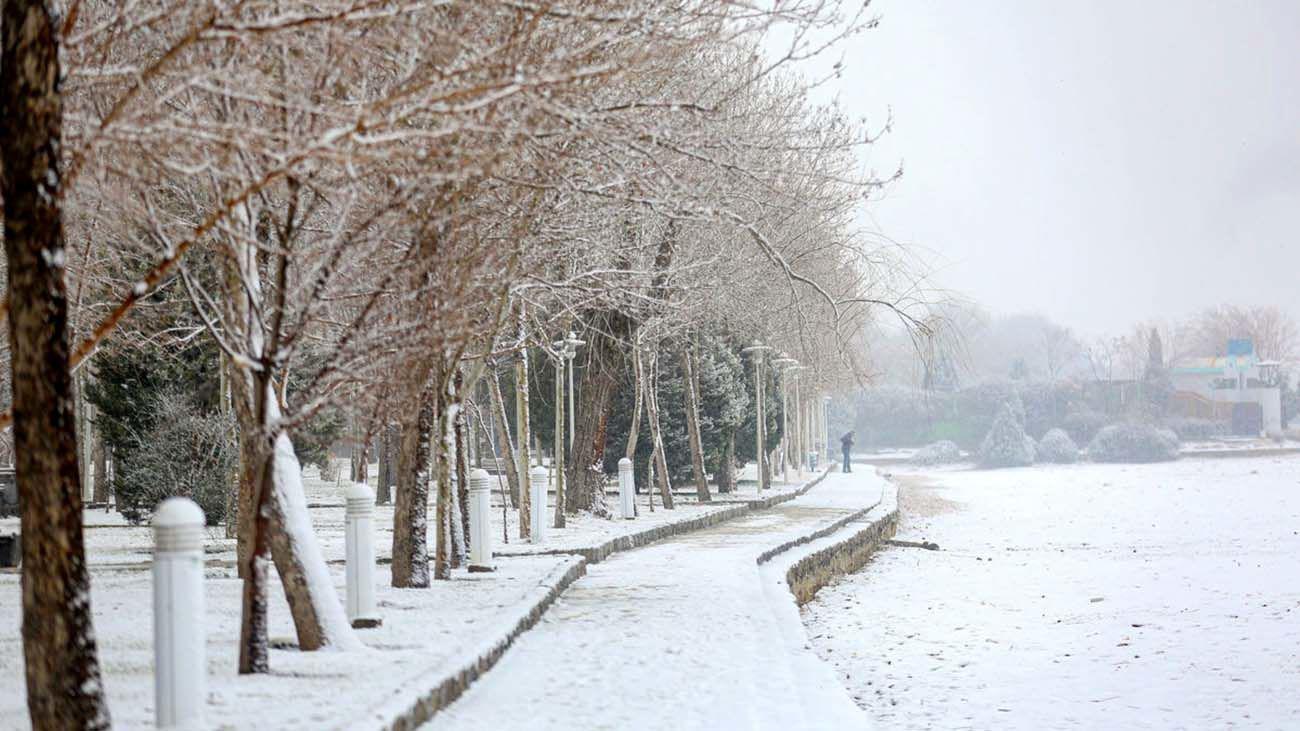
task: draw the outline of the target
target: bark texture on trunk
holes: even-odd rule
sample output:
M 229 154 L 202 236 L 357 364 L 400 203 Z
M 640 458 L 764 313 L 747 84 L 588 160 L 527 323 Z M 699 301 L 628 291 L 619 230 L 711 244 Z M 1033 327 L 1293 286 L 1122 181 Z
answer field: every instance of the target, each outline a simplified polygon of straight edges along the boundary
M 586 349 L 587 361 L 580 378 L 575 409 L 575 426 L 566 482 L 566 508 L 569 513 L 584 511 L 608 514 L 604 502 L 605 473 L 604 466 L 608 420 L 613 403 L 613 397 L 626 369 L 626 339 L 630 331 L 630 321 L 620 313 L 605 312 L 587 315 L 592 325 L 585 332 L 588 345 Z
M 376 499 L 377 504 L 389 504 L 392 499 L 392 482 L 394 471 L 393 466 L 394 438 L 393 427 L 386 423 L 381 427 L 379 439 Z
M 58 28 L 46 4 L 29 0 L 5 0 L 0 21 L 3 49 L 0 55 L 0 180 L 4 201 L 4 239 L 7 261 L 14 451 L 22 536 L 22 637 L 29 718 L 34 729 L 105 729 L 110 727 L 93 629 L 82 522 L 82 492 L 69 355 L 64 242 L 60 207 L 59 148 L 61 141 L 62 101 L 59 89 Z
M 241 454 L 241 480 L 249 481 L 240 514 L 241 542 L 247 546 L 241 574 L 245 580 L 244 605 L 256 613 L 243 615 L 240 670 L 244 673 L 268 672 L 264 613 L 268 605 L 266 577 L 268 559 L 275 566 L 292 616 L 299 650 L 312 651 L 329 646 L 349 648 L 357 644 L 328 576 L 326 565 L 313 533 L 301 479 L 301 468 L 287 433 L 271 438 L 269 426 L 282 416 L 270 379 L 241 372 L 232 373 L 231 384 L 239 423 Z M 253 389 L 264 394 L 264 404 L 252 398 Z
M 564 383 L 565 360 L 560 359 L 556 368 L 555 389 L 554 452 L 552 468 L 555 482 L 556 504 L 554 513 L 553 524 L 556 529 L 566 527 L 565 504 L 566 499 L 565 492 L 564 465 L 566 426 Z
M 634 342 L 632 356 L 634 384 L 634 405 L 624 457 L 630 460 L 634 460 L 639 434 L 640 423 L 643 405 L 643 372 L 641 350 L 638 342 Z
M 101 435 L 97 430 L 92 445 L 93 477 L 93 498 L 94 502 L 107 505 L 109 498 L 109 493 L 107 473 L 107 453 Z
M 459 402 L 454 421 L 455 466 L 456 472 L 456 490 L 460 531 L 461 540 L 457 547 L 459 554 L 458 563 L 468 563 L 468 555 L 470 539 L 468 476 L 470 460 L 469 448 L 470 440 L 465 405 Z M 461 375 L 458 373 L 456 383 L 458 396 L 464 384 Z
M 409 415 L 402 427 L 398 461 L 398 479 L 394 512 L 394 529 L 392 555 L 392 581 L 394 587 L 429 587 L 429 566 L 427 524 L 430 452 L 435 420 L 435 395 L 431 388 L 426 388 L 415 404 L 414 413 Z
M 527 350 L 520 350 L 519 359 L 515 364 L 516 432 L 518 452 L 517 458 L 518 480 L 521 487 L 517 503 L 519 507 L 519 538 L 524 539 L 529 538 L 531 525 L 530 515 L 531 511 L 529 483 L 530 455 L 529 444 L 530 440 L 529 385 L 528 376 L 529 372 Z M 538 508 L 544 510 L 545 506 Z
M 699 415 L 698 385 L 689 347 L 683 347 L 680 352 L 680 361 L 683 372 L 683 380 L 685 387 L 685 404 L 692 465 L 693 477 L 696 485 L 698 500 L 703 503 L 711 502 L 711 497 L 706 476 Z
M 519 501 L 520 487 L 518 479 L 518 469 L 515 462 L 515 450 L 499 381 L 494 367 L 487 375 L 489 394 L 492 410 L 492 421 L 496 434 L 496 457 L 498 461 L 498 471 L 506 473 L 510 502 L 517 505 Z
M 736 485 L 734 465 L 735 461 L 735 428 L 730 428 L 726 435 L 722 452 L 716 472 L 716 480 L 720 493 L 730 493 L 735 491 Z
M 657 364 L 656 359 L 653 355 L 649 367 L 649 376 L 645 379 L 646 391 L 646 401 L 650 430 L 653 443 L 653 457 L 656 468 L 655 473 L 664 509 L 674 510 L 674 503 L 663 444 L 659 418 L 659 410 L 657 398 Z
M 435 550 L 433 578 L 439 580 L 449 580 L 452 563 L 452 518 L 454 510 L 451 481 L 451 462 L 449 458 L 448 439 L 451 422 L 451 408 L 445 395 L 436 402 L 436 430 L 433 443 L 436 482 L 435 525 Z

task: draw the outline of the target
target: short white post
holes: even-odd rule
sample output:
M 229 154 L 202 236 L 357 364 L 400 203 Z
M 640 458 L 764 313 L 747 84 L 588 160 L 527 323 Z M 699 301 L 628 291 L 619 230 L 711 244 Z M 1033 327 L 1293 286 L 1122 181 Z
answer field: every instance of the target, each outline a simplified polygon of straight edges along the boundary
M 530 542 L 536 544 L 543 543 L 545 536 L 547 507 L 547 486 L 549 473 L 545 467 L 537 466 L 530 471 Z
M 189 498 L 173 497 L 163 501 L 156 510 L 153 520 L 155 546 L 153 564 L 154 599 L 155 699 L 156 726 L 162 728 L 201 723 L 205 704 L 206 642 L 204 627 L 203 511 Z
M 471 470 L 469 480 L 470 548 L 470 560 L 468 568 L 469 572 L 489 572 L 494 570 L 492 563 L 492 539 L 490 521 L 490 497 L 491 479 L 487 471 L 480 468 Z
M 618 467 L 619 472 L 618 477 L 620 507 L 621 517 L 630 520 L 635 518 L 634 495 L 635 497 L 633 464 L 631 460 L 625 457 L 619 460 Z
M 376 610 L 374 569 L 375 561 L 373 520 L 375 500 L 375 492 L 363 483 L 352 483 L 346 491 L 345 525 L 346 581 L 347 596 L 346 607 L 348 618 L 354 628 L 370 628 L 379 626 L 382 622 Z

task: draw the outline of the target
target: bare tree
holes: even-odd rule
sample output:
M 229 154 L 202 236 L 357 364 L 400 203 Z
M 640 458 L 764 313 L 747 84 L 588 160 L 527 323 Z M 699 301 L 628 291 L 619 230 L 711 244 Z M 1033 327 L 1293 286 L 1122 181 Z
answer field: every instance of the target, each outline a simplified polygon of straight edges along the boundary
M 30 0 L 6 0 L 0 10 L 0 151 L 0 184 L 3 195 L 15 466 L 21 505 L 23 645 L 29 714 L 34 729 L 111 727 L 97 658 L 81 520 L 82 498 L 69 348 L 61 158 L 64 105 L 60 92 L 59 26 L 47 4 Z

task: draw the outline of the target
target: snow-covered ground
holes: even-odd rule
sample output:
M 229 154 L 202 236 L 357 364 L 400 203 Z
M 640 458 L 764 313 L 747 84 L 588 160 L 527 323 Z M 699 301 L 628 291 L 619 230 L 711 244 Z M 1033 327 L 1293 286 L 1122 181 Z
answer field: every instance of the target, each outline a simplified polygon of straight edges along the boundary
M 865 721 L 827 667 L 807 651 L 807 642 L 782 576 L 766 576 L 756 561 L 761 553 L 878 503 L 885 483 L 870 469 L 849 475 L 833 474 L 805 495 L 766 511 L 619 555 L 593 567 L 565 593 L 537 627 L 523 635 L 495 669 L 427 725 L 431 729 L 721 729 L 863 728 Z
M 891 546 L 851 578 L 823 590 L 803 613 L 816 652 L 837 668 L 840 678 L 876 726 L 892 728 L 1011 728 L 1300 729 L 1300 456 L 1215 460 L 1190 458 L 1157 465 L 1079 465 L 988 471 L 895 472 L 905 483 L 899 539 L 937 541 L 940 552 Z
M 485 643 L 497 641 L 577 559 L 571 555 L 529 556 L 503 555 L 594 545 L 612 537 L 694 517 L 726 507 L 680 500 L 678 510 L 648 512 L 644 494 L 638 497 L 641 516 L 632 521 L 581 517 L 562 530 L 550 529 L 542 546 L 517 541 L 515 514 L 510 514 L 511 544 L 503 546 L 500 505 L 494 511 L 498 571 L 487 575 L 455 571 L 451 582 L 437 582 L 429 589 L 392 590 L 387 563 L 377 568 L 378 603 L 383 626 L 358 632 L 368 649 L 356 652 L 297 653 L 291 620 L 278 583 L 271 592 L 271 638 L 282 648 L 271 651 L 272 675 L 247 679 L 235 675 L 241 583 L 234 574 L 234 544 L 219 527 L 208 529 L 206 582 L 209 703 L 207 713 L 211 726 L 226 729 L 299 728 L 345 728 L 356 719 L 371 718 L 434 686 L 435 682 L 477 655 Z M 147 728 L 153 725 L 151 528 L 126 524 L 117 513 L 86 511 L 88 561 L 92 567 L 92 605 L 109 702 L 115 728 Z M 27 729 L 20 631 L 21 602 L 18 572 L 0 570 L 0 729 Z M 343 483 L 323 481 L 309 468 L 305 482 L 312 521 L 340 598 L 344 591 Z M 378 506 L 375 519 L 377 555 L 383 562 L 391 556 L 392 507 Z M 742 484 L 733 499 L 754 499 L 755 486 Z M 17 518 L 0 520 L 0 533 L 17 529 Z M 792 491 L 799 484 L 777 485 L 772 492 Z
M 560 551 L 592 546 L 619 536 L 716 512 L 739 502 L 796 492 L 813 474 L 792 474 L 789 482 L 774 480 L 770 489 L 758 494 L 753 464 L 739 470 L 740 485 L 735 493 L 719 494 L 713 487 L 714 503 L 699 504 L 693 492 L 675 494 L 675 510 L 664 510 L 656 492 L 652 511 L 647 494 L 636 495 L 638 517 L 632 521 L 595 517 L 587 513 L 569 518 L 564 529 L 553 528 L 554 496 L 549 497 L 546 539 L 539 546 L 518 538 L 519 525 L 515 511 L 503 514 L 501 493 L 493 482 L 491 519 L 493 524 L 494 550 L 498 555 L 518 555 Z M 148 569 L 152 553 L 152 529 L 147 525 L 132 526 L 118 513 L 97 509 L 84 511 L 87 560 L 93 568 Z M 314 467 L 305 469 L 304 483 L 309 509 L 321 548 L 328 560 L 342 560 L 344 553 L 344 481 L 322 481 Z M 235 540 L 225 538 L 224 527 L 207 528 L 205 551 L 210 568 L 235 565 Z M 384 563 L 391 559 L 393 505 L 376 505 L 374 521 L 376 558 Z M 18 531 L 18 517 L 0 518 L 0 535 Z M 617 511 L 617 497 L 607 496 L 607 507 Z M 371 487 L 376 482 L 372 468 Z

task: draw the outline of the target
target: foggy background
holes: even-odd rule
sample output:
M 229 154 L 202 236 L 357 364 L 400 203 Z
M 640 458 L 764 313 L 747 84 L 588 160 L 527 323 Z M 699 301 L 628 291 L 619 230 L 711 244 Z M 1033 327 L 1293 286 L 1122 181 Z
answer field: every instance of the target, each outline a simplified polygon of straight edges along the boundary
M 842 75 L 821 87 L 821 95 L 838 98 L 845 111 L 879 127 L 892 109 L 894 129 L 871 149 L 867 162 L 882 176 L 903 165 L 904 175 L 870 207 L 871 225 L 897 242 L 920 247 L 936 270 L 932 281 L 996 313 L 1039 312 L 1085 336 L 1122 330 L 1138 319 L 1182 318 L 1214 304 L 1273 305 L 1300 316 L 1296 222 L 1300 193 L 1300 66 L 1294 46 L 1300 27 L 1300 2 L 1225 2 L 1158 0 L 1073 3 L 1026 0 L 974 3 L 945 0 L 875 0 L 868 9 L 881 24 L 845 44 Z M 836 57 L 808 64 L 808 73 L 828 72 Z

